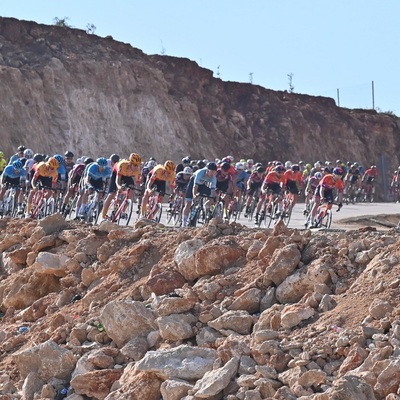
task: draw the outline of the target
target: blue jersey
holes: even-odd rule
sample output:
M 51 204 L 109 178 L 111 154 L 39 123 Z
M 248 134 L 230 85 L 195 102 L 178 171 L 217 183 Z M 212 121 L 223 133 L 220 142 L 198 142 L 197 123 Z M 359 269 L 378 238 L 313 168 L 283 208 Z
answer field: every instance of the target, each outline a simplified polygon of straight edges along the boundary
M 217 180 L 215 175 L 211 176 L 213 177 L 208 177 L 206 174 L 207 168 L 205 167 L 194 172 L 194 184 L 199 185 L 205 185 L 211 187 L 212 190 L 215 190 Z
M 236 175 L 237 183 L 238 188 L 242 189 L 244 186 L 248 178 L 248 175 L 246 171 L 244 170 L 243 169 L 240 173 L 237 169 L 236 171 Z
M 85 177 L 90 176 L 88 177 L 97 180 L 101 179 L 104 181 L 111 176 L 111 169 L 108 167 L 105 168 L 104 171 L 100 172 L 98 163 L 91 163 L 86 168 L 84 173 Z
M 20 158 L 18 153 L 15 154 L 11 156 L 8 164 L 10 165 L 15 161 L 19 160 Z
M 12 179 L 19 178 L 25 178 L 26 176 L 26 172 L 24 168 L 20 169 L 22 170 L 17 170 L 11 165 L 7 165 L 3 172 L 3 178 L 8 177 Z

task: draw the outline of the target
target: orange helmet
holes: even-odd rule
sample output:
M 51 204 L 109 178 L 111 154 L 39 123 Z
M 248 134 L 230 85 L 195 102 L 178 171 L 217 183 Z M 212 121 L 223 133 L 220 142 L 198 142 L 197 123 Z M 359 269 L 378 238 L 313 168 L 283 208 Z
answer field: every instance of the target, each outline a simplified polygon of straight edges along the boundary
M 167 160 L 164 164 L 164 166 L 168 173 L 169 171 L 170 173 L 175 171 L 176 167 L 176 166 L 171 160 Z
M 141 164 L 142 160 L 142 159 L 139 154 L 135 153 L 131 153 L 129 157 L 129 162 L 136 166 L 139 166 Z
M 55 157 L 50 157 L 47 162 L 48 166 L 53 169 L 58 169 L 60 165 L 58 161 Z

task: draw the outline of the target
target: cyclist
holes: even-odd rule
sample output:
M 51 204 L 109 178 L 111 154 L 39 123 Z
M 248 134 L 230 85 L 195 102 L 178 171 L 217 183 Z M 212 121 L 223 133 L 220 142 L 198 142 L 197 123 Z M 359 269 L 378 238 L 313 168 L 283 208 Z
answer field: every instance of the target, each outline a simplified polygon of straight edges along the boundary
M 310 212 L 310 208 L 311 198 L 314 196 L 316 188 L 318 187 L 319 183 L 323 176 L 322 172 L 316 172 L 315 174 L 308 179 L 308 182 L 305 191 L 306 196 L 305 199 L 305 204 L 304 215 L 306 215 Z
M 86 166 L 84 158 L 79 158 L 72 168 L 68 174 L 67 190 L 63 200 L 61 211 L 64 216 L 68 214 L 70 210 L 66 208 L 70 199 L 74 196 L 76 186 L 79 187 L 80 181 L 83 174 Z M 88 158 L 90 164 L 93 160 L 89 159 Z
M 0 175 L 3 172 L 7 164 L 7 162 L 4 157 L 4 154 L 1 150 L 0 152 Z
M 159 193 L 158 200 L 162 202 L 166 189 L 166 181 L 170 182 L 171 189 L 174 189 L 176 176 L 175 172 L 176 166 L 171 160 L 167 160 L 163 165 L 160 164 L 154 167 L 147 177 L 144 195 L 143 196 L 141 206 L 141 217 L 145 218 L 146 209 L 151 192 L 154 185 L 156 186 L 156 189 Z
M 182 225 L 183 227 L 187 225 L 188 218 L 193 199 L 198 197 L 198 195 L 213 196 L 215 191 L 217 182 L 216 177 L 217 170 L 218 168 L 216 162 L 209 162 L 205 167 L 194 172 L 191 178 L 187 187 L 186 192 L 185 206 L 183 212 Z M 206 208 L 209 208 L 211 202 L 207 201 L 205 204 Z
M 285 171 L 284 176 L 285 183 L 285 187 L 291 195 L 292 199 L 292 206 L 294 207 L 298 200 L 299 194 L 303 187 L 303 175 L 300 171 L 300 168 L 298 164 L 292 164 L 290 168 Z
M 370 196 L 370 200 L 372 201 L 372 198 L 375 192 L 374 182 L 378 175 L 378 171 L 376 165 L 372 165 L 369 169 L 366 170 L 362 178 L 362 181 L 364 185 L 364 198 L 365 202 L 367 200 L 367 196 Z
M 190 166 L 186 166 L 183 170 L 177 173 L 175 183 L 175 187 L 173 193 L 169 198 L 169 209 L 167 212 L 171 212 L 173 206 L 174 198 L 177 196 L 183 196 L 185 193 L 191 177 L 193 174 L 192 168 Z
M 179 163 L 176 167 L 176 174 L 183 171 L 185 167 L 190 167 L 191 161 L 192 161 L 190 156 L 187 156 L 183 158 L 181 163 Z
M 348 196 L 349 192 L 350 186 L 354 186 L 358 194 L 361 190 L 362 179 L 362 175 L 358 167 L 358 163 L 355 163 L 350 166 L 350 168 L 347 173 L 344 180 L 345 184 L 345 188 L 344 191 Z
M 80 183 L 81 190 L 76 209 L 76 219 L 83 218 L 86 211 L 89 194 L 93 194 L 93 190 L 103 190 L 106 188 L 107 182 L 111 175 L 111 171 L 108 165 L 108 160 L 104 157 L 99 157 L 95 162 L 89 163 L 86 167 L 84 171 L 83 178 Z M 85 160 L 85 163 L 90 161 L 89 160 Z
M 247 196 L 245 214 L 245 218 L 247 218 L 249 213 L 250 213 L 250 206 L 253 198 L 256 193 L 260 190 L 265 177 L 265 169 L 262 165 L 256 168 L 256 169 L 250 176 L 247 181 Z
M 24 152 L 24 157 L 26 160 L 24 166 L 26 172 L 26 176 L 28 177 L 34 163 L 35 163 L 33 151 L 30 149 L 25 149 Z
M 73 168 L 75 164 L 74 161 L 74 153 L 73 153 L 70 151 L 66 151 L 64 155 L 64 164 L 66 171 L 67 177 Z
M 26 172 L 21 161 L 16 159 L 11 165 L 7 165 L 4 170 L 1 176 L 0 206 L 0 214 L 3 215 L 3 203 L 4 195 L 9 185 L 10 187 L 16 187 L 16 197 L 18 200 L 18 207 L 20 208 L 23 201 L 23 194 L 20 190 L 21 183 L 25 183 Z
M 51 157 L 45 162 L 43 161 L 33 165 L 31 173 L 33 176 L 31 180 L 31 185 L 32 189 L 29 193 L 27 201 L 26 210 L 25 216 L 28 218 L 30 213 L 32 200 L 34 194 L 38 189 L 38 185 L 40 182 L 42 186 L 46 188 L 45 198 L 48 199 L 53 193 L 52 189 L 52 185 L 56 183 L 58 178 L 58 173 L 59 163 L 55 157 Z
M 277 165 L 274 169 L 267 174 L 261 187 L 261 195 L 257 206 L 255 220 L 257 226 L 259 222 L 259 214 L 263 203 L 264 203 L 267 193 L 268 192 L 272 192 L 273 195 L 276 196 L 276 202 L 278 205 L 279 214 L 282 210 L 282 202 L 281 191 L 285 181 L 284 178 L 285 168 L 281 165 Z
M 334 189 L 338 189 L 338 198 L 341 208 L 342 196 L 343 198 L 344 183 L 342 179 L 343 169 L 335 167 L 332 173 L 325 175 L 321 180 L 315 192 L 314 199 L 314 205 L 311 211 L 312 221 L 312 226 L 315 226 L 316 223 L 315 218 L 320 204 L 322 200 L 328 203 L 327 208 L 328 210 L 332 208 L 332 204 L 334 200 Z
M 228 218 L 228 211 L 227 209 L 229 201 L 229 197 L 234 196 L 237 190 L 234 190 L 235 186 L 236 178 L 236 173 L 231 171 L 234 170 L 228 162 L 224 161 L 220 165 L 217 170 L 216 177 L 217 182 L 216 185 L 216 191 L 220 196 L 224 204 L 224 212 L 225 218 Z
M 26 148 L 26 147 L 21 145 L 17 148 L 17 152 L 12 156 L 11 157 L 8 163 L 9 165 L 13 163 L 15 161 L 19 159 L 24 158 L 24 152 Z
M 133 189 L 135 185 L 134 179 L 138 179 L 141 173 L 140 166 L 142 162 L 142 159 L 140 155 L 136 153 L 131 153 L 128 160 L 122 160 L 116 163 L 113 168 L 107 197 L 104 203 L 102 211 L 102 218 L 106 219 L 108 210 L 112 200 L 115 198 L 116 192 L 121 190 L 123 185 L 130 188 Z M 129 194 L 129 199 L 133 202 L 133 196 L 134 192 L 131 190 Z

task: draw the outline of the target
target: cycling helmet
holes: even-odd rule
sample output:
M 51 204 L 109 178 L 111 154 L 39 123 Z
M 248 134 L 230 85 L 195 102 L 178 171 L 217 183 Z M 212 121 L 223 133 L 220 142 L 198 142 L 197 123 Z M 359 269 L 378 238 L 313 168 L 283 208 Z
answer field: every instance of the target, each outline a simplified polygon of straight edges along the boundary
M 246 159 L 240 159 L 240 162 L 245 163 L 246 163 Z
M 316 168 L 320 168 L 321 166 L 321 164 L 318 160 L 315 164 L 314 162 L 314 167 Z
M 197 163 L 197 167 L 200 169 L 204 168 L 206 165 L 203 160 L 199 160 Z
M 299 161 L 298 163 L 299 165 L 303 165 L 304 163 L 304 161 Z
M 186 156 L 186 157 L 182 159 L 182 163 L 185 164 L 190 164 L 191 160 L 191 157 L 190 156 Z
M 65 158 L 73 158 L 74 156 L 74 154 L 70 151 L 66 151 L 64 155 Z
M 232 163 L 234 161 L 234 157 L 232 155 L 229 155 L 225 157 L 229 160 L 229 163 Z
M 77 164 L 83 164 L 85 160 L 85 158 L 83 157 L 79 157 L 76 161 Z
M 191 167 L 186 167 L 183 169 L 183 173 L 186 174 L 190 174 L 190 175 L 192 174 L 192 170 Z
M 114 163 L 116 163 L 120 160 L 120 156 L 117 154 L 113 154 L 110 156 L 110 160 Z
M 54 157 L 59 163 L 61 166 L 64 162 L 64 159 L 62 155 L 58 154 L 57 154 L 55 155 L 54 156 Z
M 323 176 L 321 172 L 316 172 L 314 175 L 315 178 L 319 180 L 322 179 Z
M 25 151 L 26 147 L 21 145 L 21 147 L 20 145 L 17 149 L 19 153 L 21 153 Z
M 357 167 L 359 167 L 359 163 L 358 162 L 354 162 L 354 165 Z
M 14 169 L 21 170 L 23 167 L 23 163 L 19 160 L 17 160 L 13 162 L 12 165 Z
M 157 164 L 158 163 L 154 160 L 151 160 L 146 163 L 146 167 L 150 170 L 154 168 Z
M 307 162 L 306 167 L 309 171 L 312 167 L 312 164 L 308 163 Z
M 336 159 L 336 164 L 341 164 L 341 160 L 339 158 L 337 161 Z
M 24 157 L 28 159 L 34 158 L 33 157 L 33 151 L 30 149 L 25 149 L 24 152 Z
M 106 168 L 108 164 L 108 162 L 106 158 L 104 157 L 99 157 L 96 161 L 96 163 L 100 166 L 98 167 L 105 168 Z
M 206 166 L 208 170 L 218 171 L 217 170 L 217 164 L 214 162 L 209 162 Z
M 176 166 L 171 160 L 167 160 L 166 162 L 165 160 L 164 166 L 167 171 L 171 173 L 175 171 L 176 167 Z
M 300 170 L 300 169 L 299 165 L 295 164 L 294 163 L 291 167 L 292 171 L 293 171 L 295 172 Z
M 264 173 L 265 172 L 265 168 L 262 166 L 258 166 L 260 167 L 257 167 L 256 171 L 259 173 Z
M 377 165 L 373 165 L 369 168 L 374 169 L 378 168 L 375 166 Z
M 221 170 L 224 170 L 222 171 L 227 172 L 230 168 L 230 164 L 226 162 L 222 162 L 220 166 Z
M 276 172 L 281 173 L 285 172 L 285 168 L 281 165 L 279 165 L 274 168 Z
M 84 160 L 84 164 L 87 165 L 88 165 L 94 162 L 94 159 L 89 157 L 86 157 Z
M 247 162 L 247 164 L 249 164 L 253 165 L 254 164 L 254 160 L 252 159 L 248 159 Z
M 42 162 L 44 159 L 43 155 L 39 153 L 36 153 L 33 157 L 34 161 L 37 163 Z
M 0 152 L 0 158 L 3 158 L 4 156 L 4 154 L 1 150 Z
M 284 165 L 286 169 L 287 169 L 291 168 L 292 164 L 292 162 L 290 161 L 286 161 Z
M 238 170 L 244 170 L 244 164 L 242 162 L 238 162 L 237 164 L 236 162 L 235 168 Z
M 50 168 L 54 169 L 58 169 L 60 165 L 58 161 L 55 157 L 50 157 L 47 162 Z
M 338 167 L 333 169 L 333 174 L 336 175 L 342 175 L 343 173 L 343 169 Z
M 136 166 L 139 166 L 141 164 L 142 160 L 142 159 L 139 154 L 135 153 L 131 153 L 129 157 L 129 162 Z

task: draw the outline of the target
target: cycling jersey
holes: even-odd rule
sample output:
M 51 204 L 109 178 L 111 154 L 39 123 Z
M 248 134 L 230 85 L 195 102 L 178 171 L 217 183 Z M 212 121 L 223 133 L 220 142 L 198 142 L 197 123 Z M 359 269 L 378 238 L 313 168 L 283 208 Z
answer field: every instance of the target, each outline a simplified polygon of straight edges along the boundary
M 12 165 L 7 165 L 3 172 L 2 177 L 3 179 L 8 177 L 9 178 L 13 179 L 20 178 L 25 178 L 26 176 L 26 170 L 23 168 L 20 170 L 15 169 Z
M 216 175 L 214 175 L 210 177 L 206 175 L 207 168 L 206 167 L 204 168 L 196 171 L 193 175 L 194 184 L 199 185 L 197 186 L 203 185 L 210 186 L 211 190 L 215 190 L 216 188 L 216 184 L 217 180 L 216 179 Z
M 378 175 L 378 170 L 375 168 L 370 168 L 366 170 L 364 177 L 366 177 L 367 182 L 369 183 L 373 182 L 373 181 Z
M 237 186 L 239 189 L 243 189 L 244 188 L 248 178 L 247 172 L 243 170 L 241 171 L 236 171 L 236 182 Z
M 0 158 L 0 175 L 3 172 L 7 164 L 6 160 L 4 158 Z
M 90 163 L 86 168 L 84 174 L 85 177 L 88 177 L 94 180 L 98 180 L 103 179 L 101 180 L 106 181 L 111 175 L 111 171 L 109 167 L 104 168 L 104 170 L 100 172 L 99 165 L 96 163 Z
M 338 188 L 339 193 L 343 192 L 344 186 L 342 179 L 338 179 L 335 181 L 332 174 L 326 174 L 321 180 L 319 184 L 319 186 L 329 190 L 333 190 L 334 188 Z
M 168 172 L 167 171 L 163 165 L 157 165 L 151 172 L 150 176 L 150 180 L 154 182 L 155 180 L 164 181 L 169 181 L 172 187 L 176 186 L 175 185 L 175 181 L 176 177 L 175 172 L 170 173 Z
M 129 162 L 129 160 L 124 159 L 115 164 L 114 163 L 113 172 L 116 172 L 118 176 L 122 176 L 139 178 L 139 177 L 141 173 L 140 167 L 133 166 L 133 164 Z
M 229 170 L 226 172 L 225 172 L 220 169 L 218 169 L 216 175 L 215 174 L 217 182 L 228 182 L 233 180 L 233 177 L 231 173 L 231 170 Z
M 50 186 L 51 182 L 55 184 L 57 181 L 58 177 L 58 173 L 57 169 L 54 169 L 50 168 L 46 162 L 41 162 L 37 164 L 36 164 L 32 167 L 32 171 L 34 171 L 33 179 L 36 180 L 34 181 L 40 180 L 44 186 Z M 45 179 L 40 179 L 43 178 Z
M 176 182 L 175 180 L 176 185 L 179 189 L 180 190 L 185 191 L 190 179 L 190 176 L 189 177 L 189 179 L 185 179 L 184 177 L 189 175 L 186 174 L 185 174 L 181 171 L 182 172 L 178 172 L 176 176 Z

